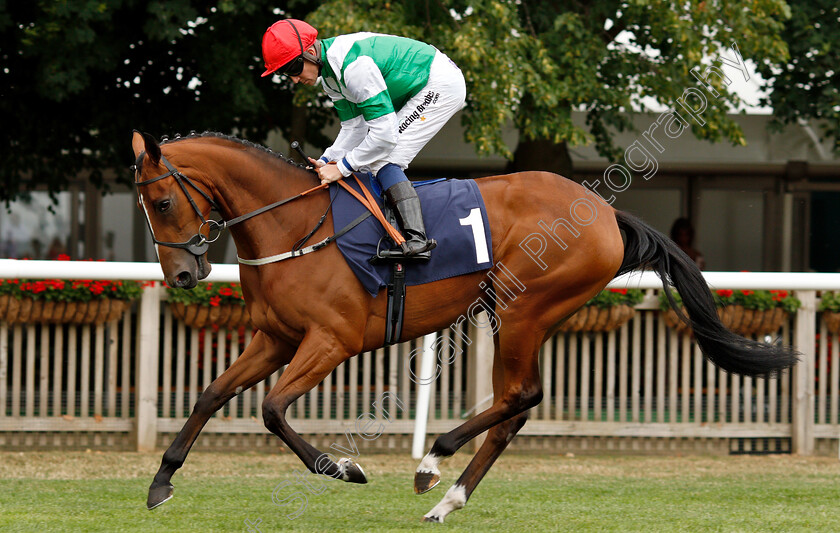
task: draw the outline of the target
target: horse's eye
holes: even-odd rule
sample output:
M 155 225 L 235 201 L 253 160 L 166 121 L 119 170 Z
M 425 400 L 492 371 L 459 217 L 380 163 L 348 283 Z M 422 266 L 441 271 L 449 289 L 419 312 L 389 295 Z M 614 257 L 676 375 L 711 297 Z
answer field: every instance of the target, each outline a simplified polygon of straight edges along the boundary
M 158 211 L 162 213 L 167 211 L 170 209 L 171 205 L 171 201 L 167 199 L 166 200 L 162 200 L 158 202 L 157 201 L 156 207 Z

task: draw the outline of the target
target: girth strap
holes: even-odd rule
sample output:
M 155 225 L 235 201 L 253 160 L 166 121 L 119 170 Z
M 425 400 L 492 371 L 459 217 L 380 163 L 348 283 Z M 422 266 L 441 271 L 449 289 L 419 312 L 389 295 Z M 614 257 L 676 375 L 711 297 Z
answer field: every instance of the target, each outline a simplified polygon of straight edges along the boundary
M 401 336 L 404 320 L 404 308 L 406 292 L 405 273 L 405 269 L 403 263 L 395 262 L 392 268 L 392 281 L 387 286 L 387 302 L 385 338 L 385 346 L 389 346 L 398 342 Z

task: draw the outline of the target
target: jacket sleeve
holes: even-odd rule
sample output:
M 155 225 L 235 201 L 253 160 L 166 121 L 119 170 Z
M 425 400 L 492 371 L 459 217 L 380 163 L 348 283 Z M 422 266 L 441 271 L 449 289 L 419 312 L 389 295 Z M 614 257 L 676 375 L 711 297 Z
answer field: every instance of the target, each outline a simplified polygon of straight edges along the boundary
M 359 145 L 365 137 L 367 130 L 367 126 L 358 107 L 347 99 L 324 81 L 323 86 L 326 93 L 330 98 L 338 114 L 341 125 L 341 128 L 332 145 L 323 152 L 321 159 L 327 163 L 341 160 L 347 152 Z
M 341 122 L 341 128 L 332 145 L 325 150 L 321 158 L 324 162 L 339 161 L 344 158 L 347 153 L 359 145 L 364 139 L 367 133 L 368 127 L 362 116 L 360 115 Z
M 357 108 L 367 129 L 366 133 L 359 143 L 345 154 L 338 164 L 339 169 L 346 178 L 353 171 L 387 157 L 396 145 L 398 137 L 398 126 L 395 111 L 382 74 L 372 59 L 367 56 L 361 56 L 344 69 L 343 75 L 346 85 L 346 99 Z

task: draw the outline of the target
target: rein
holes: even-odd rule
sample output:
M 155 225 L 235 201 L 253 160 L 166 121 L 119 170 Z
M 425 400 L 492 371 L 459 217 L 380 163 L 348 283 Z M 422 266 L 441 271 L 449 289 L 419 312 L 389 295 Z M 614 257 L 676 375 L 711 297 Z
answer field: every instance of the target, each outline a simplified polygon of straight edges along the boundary
M 142 182 L 134 181 L 140 195 L 139 188 L 172 176 L 188 200 L 201 222 L 197 233 L 188 240 L 180 243 L 160 241 L 155 237 L 150 218 L 147 212 L 147 221 L 154 244 L 174 248 L 185 249 L 197 257 L 206 253 L 211 243 L 217 241 L 223 230 L 249 219 L 328 187 L 329 183 L 320 184 L 295 195 L 273 203 L 226 221 L 207 219 L 198 207 L 186 186 L 188 185 L 198 192 L 211 205 L 211 210 L 219 211 L 217 204 L 210 195 L 199 187 L 188 177 L 175 168 L 162 154 L 160 159 L 169 172 Z M 314 252 L 326 246 L 351 230 L 372 214 L 384 226 L 389 236 L 399 245 L 406 241 L 403 237 L 387 220 L 369 191 L 358 178 L 353 175 L 364 195 L 361 195 L 341 179 L 338 183 L 368 209 L 339 231 L 317 243 L 300 249 L 296 248 L 307 241 L 323 223 L 332 205 L 332 202 L 313 230 L 296 244 L 292 251 L 257 259 L 245 259 L 236 257 L 241 264 L 256 266 L 277 262 Z M 206 224 L 209 228 L 208 235 L 214 231 L 219 232 L 210 240 L 200 231 Z M 144 152 L 138 156 L 138 160 L 144 156 Z M 145 207 L 141 199 L 141 206 Z

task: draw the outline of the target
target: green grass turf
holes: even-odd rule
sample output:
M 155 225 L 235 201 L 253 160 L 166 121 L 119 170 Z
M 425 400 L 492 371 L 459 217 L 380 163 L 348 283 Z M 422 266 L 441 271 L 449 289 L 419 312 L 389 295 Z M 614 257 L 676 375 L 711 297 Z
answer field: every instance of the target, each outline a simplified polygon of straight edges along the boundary
M 364 455 L 358 459 L 368 472 L 370 484 L 361 486 L 329 481 L 323 495 L 308 494 L 305 512 L 293 521 L 285 517 L 298 506 L 279 507 L 270 500 L 273 488 L 283 481 L 293 481 L 302 467 L 290 455 L 193 453 L 174 479 L 175 497 L 153 512 L 144 508 L 146 492 L 159 460 L 160 454 L 0 453 L 0 532 L 249 531 L 245 521 L 261 520 L 258 531 L 479 531 L 532 532 L 551 531 L 840 531 L 840 466 L 836 459 L 781 456 L 759 457 L 583 457 L 505 455 L 484 480 L 465 509 L 451 514 L 444 525 L 419 523 L 419 518 L 438 502 L 466 465 L 469 456 L 462 454 L 443 464 L 444 481 L 434 491 L 417 497 L 411 490 L 414 461 L 404 456 Z

